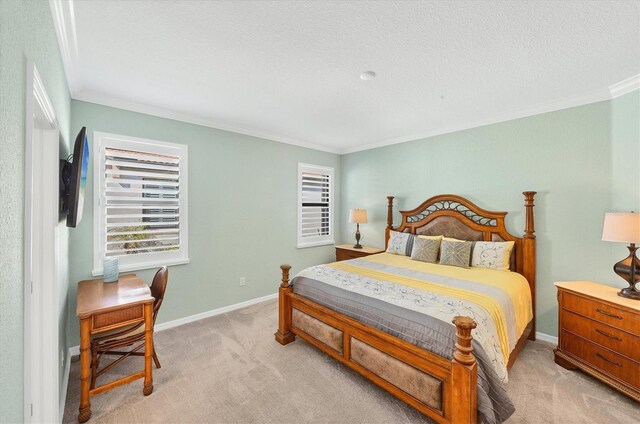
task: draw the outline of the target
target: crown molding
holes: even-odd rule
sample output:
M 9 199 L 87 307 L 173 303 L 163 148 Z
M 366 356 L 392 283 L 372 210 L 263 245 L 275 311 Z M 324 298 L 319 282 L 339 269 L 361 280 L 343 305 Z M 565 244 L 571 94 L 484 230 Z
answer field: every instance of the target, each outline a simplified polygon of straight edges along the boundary
M 246 135 L 273 141 L 335 154 L 348 154 L 433 137 L 532 116 L 609 100 L 623 95 L 638 89 L 640 85 L 640 74 L 613 85 L 608 89 L 596 90 L 584 95 L 576 96 L 569 99 L 557 100 L 536 106 L 498 115 L 488 118 L 455 125 L 447 126 L 428 132 L 423 132 L 367 144 L 342 149 L 289 138 L 267 133 L 253 128 L 237 126 L 218 122 L 214 120 L 174 111 L 101 95 L 83 92 L 72 94 L 73 99 L 179 121 Z
M 62 60 L 65 73 L 70 93 L 72 95 L 78 91 L 78 84 L 76 76 L 74 72 L 78 62 L 78 46 L 75 21 L 74 5 L 73 0 L 49 0 L 50 7 Z
M 589 104 L 612 99 L 608 89 L 594 91 L 585 95 L 581 95 L 568 99 L 554 101 L 536 106 L 498 115 L 481 120 L 471 121 L 466 123 L 443 127 L 432 131 L 413 134 L 379 142 L 343 149 L 341 153 L 346 154 L 378 148 L 432 137 L 457 132 L 489 125 L 518 119 Z
M 347 148 L 332 147 L 324 145 L 272 134 L 250 127 L 219 122 L 212 119 L 129 101 L 101 94 L 91 93 L 82 90 L 76 72 L 79 56 L 73 0 L 49 0 L 51 10 L 57 37 L 71 98 L 83 101 L 150 115 L 232 132 L 268 140 L 335 154 L 348 154 L 427 138 L 541 114 L 617 98 L 640 88 L 640 73 L 610 86 L 606 89 L 598 90 L 568 99 L 558 100 L 513 112 L 505 113 L 479 120 L 442 127 L 437 129 Z
M 640 73 L 624 80 L 618 83 L 611 85 L 609 88 L 611 99 L 616 98 L 629 93 L 636 90 L 640 89 Z
M 96 104 L 130 111 L 202 126 L 245 135 L 263 139 L 270 141 L 282 143 L 335 154 L 342 152 L 338 149 L 318 144 L 276 135 L 252 128 L 248 127 L 244 127 L 218 122 L 214 120 L 189 114 L 151 106 L 98 94 L 83 92 L 72 95 L 72 99 Z

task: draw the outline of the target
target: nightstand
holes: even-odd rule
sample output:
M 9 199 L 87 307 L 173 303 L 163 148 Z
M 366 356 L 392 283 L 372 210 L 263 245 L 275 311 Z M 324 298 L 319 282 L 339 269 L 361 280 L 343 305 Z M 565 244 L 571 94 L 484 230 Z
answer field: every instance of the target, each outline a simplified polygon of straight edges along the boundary
M 555 362 L 568 369 L 579 369 L 602 381 L 635 400 L 640 401 L 640 301 L 621 297 L 616 294 L 620 289 L 586 281 L 557 282 L 559 310 L 559 344 L 555 351 Z
M 336 261 L 340 261 L 358 258 L 380 253 L 384 252 L 385 249 L 376 248 L 363 246 L 363 248 L 359 249 L 354 248 L 353 245 L 344 244 L 344 245 L 335 245 L 336 253 Z

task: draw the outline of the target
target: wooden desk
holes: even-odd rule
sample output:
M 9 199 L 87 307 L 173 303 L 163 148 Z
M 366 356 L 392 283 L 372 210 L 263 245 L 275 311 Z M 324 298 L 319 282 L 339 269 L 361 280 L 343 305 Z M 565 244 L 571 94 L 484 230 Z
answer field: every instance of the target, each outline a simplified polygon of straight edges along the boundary
M 77 298 L 77 315 L 80 321 L 80 345 L 81 387 L 78 421 L 83 424 L 91 418 L 90 397 L 140 378 L 144 378 L 143 395 L 149 395 L 153 391 L 152 368 L 153 342 L 153 304 L 154 300 L 148 287 L 145 282 L 134 274 L 120 275 L 118 282 L 104 283 L 102 279 L 86 280 L 78 283 Z M 110 383 L 90 389 L 91 343 L 91 336 L 103 332 L 131 325 L 140 322 L 145 322 L 145 370 L 132 375 L 124 377 Z

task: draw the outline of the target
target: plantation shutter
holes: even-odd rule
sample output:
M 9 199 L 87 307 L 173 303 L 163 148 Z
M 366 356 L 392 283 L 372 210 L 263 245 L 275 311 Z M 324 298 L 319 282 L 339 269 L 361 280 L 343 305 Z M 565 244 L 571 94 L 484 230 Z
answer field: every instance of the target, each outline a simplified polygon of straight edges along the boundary
M 186 198 L 186 146 L 182 146 L 174 153 L 170 144 L 160 142 L 156 145 L 121 139 L 112 140 L 106 135 L 98 152 L 100 156 L 98 175 L 100 228 L 98 252 L 94 267 L 99 268 L 104 257 L 118 256 L 122 270 L 138 269 L 180 263 L 186 259 Z M 94 273 L 101 271 L 94 268 Z
M 179 157 L 162 155 L 145 152 L 107 148 L 105 152 L 105 181 L 106 237 L 105 256 L 137 254 L 168 250 L 180 249 L 180 209 L 179 204 L 180 186 Z
M 333 234 L 332 230 L 333 224 L 333 169 L 311 165 L 299 164 L 299 210 L 298 247 L 304 247 L 316 245 L 333 243 Z

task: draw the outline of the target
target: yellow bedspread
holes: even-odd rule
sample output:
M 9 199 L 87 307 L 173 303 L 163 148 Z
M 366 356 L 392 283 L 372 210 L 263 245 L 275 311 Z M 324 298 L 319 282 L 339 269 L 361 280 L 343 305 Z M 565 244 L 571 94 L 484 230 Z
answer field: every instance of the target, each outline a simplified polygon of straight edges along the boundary
M 429 263 L 413 260 L 408 257 L 383 253 L 349 261 L 331 263 L 329 267 L 363 277 L 389 282 L 473 303 L 486 310 L 494 321 L 501 352 L 507 361 L 511 351 L 533 316 L 530 287 L 524 276 L 514 272 L 481 268 L 463 268 Z M 514 322 L 516 329 L 509 329 L 509 325 L 513 326 Z M 505 295 L 511 302 L 505 302 Z

